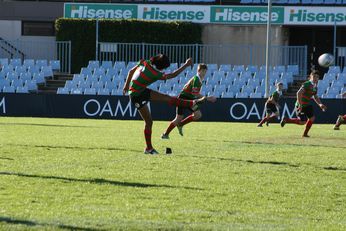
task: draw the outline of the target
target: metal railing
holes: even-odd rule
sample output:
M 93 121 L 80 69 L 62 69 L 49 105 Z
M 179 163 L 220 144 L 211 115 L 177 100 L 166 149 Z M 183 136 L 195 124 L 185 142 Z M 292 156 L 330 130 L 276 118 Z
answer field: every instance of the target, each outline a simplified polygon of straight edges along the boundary
M 346 65 L 346 47 L 336 47 L 336 51 L 335 64 L 337 66 L 341 66 L 339 67 L 344 68 Z
M 71 73 L 71 41 L 48 41 L 46 40 L 42 41 L 34 40 L 36 41 L 16 40 L 6 40 L 2 39 L 4 40 L 0 40 L 0 58 L 6 58 L 13 59 L 11 58 L 30 59 L 36 59 L 56 60 L 60 60 L 60 66 L 61 64 L 60 72 L 65 73 Z
M 179 63 L 183 63 L 187 57 L 192 57 L 195 63 L 201 63 L 199 62 L 221 64 L 244 65 L 265 65 L 265 45 L 226 45 L 204 44 L 159 44 L 137 43 L 110 43 L 100 42 L 99 45 L 99 61 L 137 61 L 143 58 L 148 58 L 159 53 L 163 53 L 169 56 L 171 62 Z M 271 66 L 278 65 L 298 65 L 299 69 L 299 76 L 305 76 L 307 72 L 307 46 L 271 46 Z

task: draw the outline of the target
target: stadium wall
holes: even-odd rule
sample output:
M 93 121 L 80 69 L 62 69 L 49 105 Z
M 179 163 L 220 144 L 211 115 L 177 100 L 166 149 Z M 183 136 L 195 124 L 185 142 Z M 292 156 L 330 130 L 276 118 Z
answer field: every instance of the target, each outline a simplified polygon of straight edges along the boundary
M 75 118 L 110 119 L 139 120 L 141 119 L 136 109 L 129 101 L 128 97 L 122 96 L 97 96 L 75 95 L 38 95 L 16 94 L 6 94 L 2 93 L 0 96 L 0 116 L 33 117 Z M 258 122 L 264 113 L 264 107 L 265 99 L 237 99 L 232 98 L 228 99 L 220 99 L 214 104 L 209 103 L 202 106 L 202 121 L 237 122 Z M 338 115 L 346 113 L 346 99 L 322 99 L 323 102 L 329 109 L 324 113 L 314 104 L 317 123 L 334 123 Z M 152 102 L 149 105 L 154 120 L 170 120 L 174 118 L 176 109 L 165 104 Z M 281 115 L 289 117 L 294 116 L 294 99 L 285 99 L 281 104 Z

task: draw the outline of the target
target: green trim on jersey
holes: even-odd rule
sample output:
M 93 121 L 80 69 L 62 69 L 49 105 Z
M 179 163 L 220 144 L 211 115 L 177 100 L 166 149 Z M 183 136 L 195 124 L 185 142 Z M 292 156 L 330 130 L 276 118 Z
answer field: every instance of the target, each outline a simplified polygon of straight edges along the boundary
M 163 73 L 155 69 L 152 65 L 150 60 L 140 60 L 137 65 L 137 68 L 140 67 L 140 71 L 138 68 L 135 73 L 140 72 L 135 76 L 133 76 L 130 85 L 128 93 L 133 96 L 137 96 L 145 89 L 151 84 L 157 81 L 158 80 L 165 80 L 167 76 Z
M 298 101 L 298 100 L 296 101 L 295 106 L 298 107 L 305 107 L 309 105 L 310 105 L 311 99 L 313 96 L 317 94 L 317 87 L 315 87 L 313 83 L 310 82 L 312 81 L 307 81 L 303 83 L 301 87 L 302 88 L 304 89 L 304 92 L 301 99 L 302 103 L 301 105 Z
M 275 91 L 271 94 L 271 96 L 274 100 L 277 104 L 278 103 L 281 96 L 281 95 L 277 90 Z
M 190 99 L 196 99 L 200 93 L 201 87 L 202 87 L 202 83 L 198 75 L 195 75 L 185 84 L 180 94 L 182 96 L 186 97 Z

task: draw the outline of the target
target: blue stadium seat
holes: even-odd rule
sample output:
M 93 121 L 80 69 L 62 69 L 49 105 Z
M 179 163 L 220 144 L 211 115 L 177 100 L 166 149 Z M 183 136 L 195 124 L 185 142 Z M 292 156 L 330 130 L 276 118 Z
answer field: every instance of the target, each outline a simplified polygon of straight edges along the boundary
M 258 70 L 258 66 L 256 65 L 248 65 L 246 69 L 246 71 L 253 73 L 252 74 L 257 72 Z
M 90 60 L 88 63 L 87 69 L 88 68 L 92 70 L 96 68 L 99 68 L 100 64 L 99 66 L 99 61 L 95 60 Z
M 9 87 L 11 82 L 6 79 L 0 79 L 0 87 L 1 89 L 5 86 Z
M 83 90 L 80 88 L 74 88 L 70 90 L 70 94 L 77 95 L 79 95 L 83 94 Z
M 122 89 L 114 89 L 111 91 L 111 95 L 122 95 L 123 93 L 122 94 Z
M 124 61 L 118 61 L 114 63 L 114 69 L 118 70 L 126 68 L 126 65 Z
M 21 87 L 17 87 L 16 89 L 16 93 L 29 93 L 28 87 L 23 86 Z
M 219 70 L 220 71 L 224 71 L 225 73 L 228 72 L 232 71 L 232 65 L 230 64 L 221 64 Z
M 47 66 L 48 64 L 47 60 L 43 59 L 39 60 L 36 60 L 36 66 L 38 66 L 40 68 L 44 66 Z
M 42 66 L 41 71 L 42 74 L 43 72 L 44 77 L 53 77 L 54 74 L 53 73 L 52 67 L 50 66 Z
M 8 66 L 9 63 L 7 58 L 0 58 L 0 65 L 3 66 Z
M 92 72 L 90 68 L 82 68 L 80 74 L 83 74 L 85 76 L 89 75 L 90 77 L 92 74 Z
M 19 87 L 23 87 L 24 85 L 24 84 L 23 80 L 15 79 L 17 80 L 12 80 L 11 82 L 11 86 L 13 86 L 15 88 Z
M 235 97 L 238 98 L 248 98 L 249 96 L 249 94 L 244 92 L 241 93 L 239 92 L 237 93 L 236 93 Z
M 250 93 L 249 97 L 252 98 L 262 98 L 263 96 L 263 94 L 261 93 Z
M 6 79 L 10 81 L 15 80 L 17 80 L 19 76 L 16 72 L 11 72 L 7 73 Z
M 40 83 L 44 83 L 45 82 L 44 73 L 40 72 L 41 73 L 34 73 L 33 75 L 33 79 L 34 81 L 35 79 L 38 84 Z
M 110 95 L 110 90 L 106 88 L 102 88 L 104 89 L 98 89 L 97 94 L 98 95 Z
M 40 68 L 37 66 L 28 66 L 27 68 L 29 73 L 30 72 L 33 76 L 35 73 L 39 73 L 40 72 Z
M 22 63 L 21 59 L 15 58 L 16 59 L 11 59 L 10 61 L 10 65 L 12 65 L 14 67 L 23 65 L 22 64 Z
M 114 68 L 113 67 L 113 65 L 112 61 L 102 61 L 101 67 L 105 69 L 105 70 L 110 69 Z
M 239 73 L 245 71 L 245 66 L 243 65 L 234 65 L 233 70 L 234 71 Z
M 15 92 L 15 88 L 12 86 L 4 86 L 2 90 L 3 93 L 14 93 Z
M 51 65 L 52 70 L 55 71 L 60 71 L 61 67 L 60 60 L 50 60 L 49 65 L 50 67 Z
M 69 94 L 69 88 L 65 87 L 63 88 L 58 88 L 57 93 L 58 94 Z
M 341 69 L 340 66 L 330 66 L 327 73 L 334 74 L 332 73 L 337 74 L 341 73 Z
M 224 92 L 221 94 L 221 98 L 234 98 L 234 93 L 229 91 L 228 92 Z
M 24 86 L 27 87 L 29 91 L 36 91 L 38 87 L 37 88 L 37 84 L 36 80 L 27 80 L 26 82 L 25 80 Z
M 85 89 L 84 90 L 84 95 L 96 95 L 96 91 L 97 92 L 95 88 L 87 88 Z

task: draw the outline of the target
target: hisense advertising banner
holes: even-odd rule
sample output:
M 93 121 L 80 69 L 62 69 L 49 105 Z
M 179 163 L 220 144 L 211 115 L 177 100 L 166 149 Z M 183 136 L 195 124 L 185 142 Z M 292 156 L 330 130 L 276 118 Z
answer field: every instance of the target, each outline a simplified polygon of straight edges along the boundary
M 114 19 L 136 19 L 137 17 L 138 9 L 137 5 L 117 4 L 90 4 L 80 3 L 82 4 L 76 3 L 64 3 L 64 18 L 91 18 Z
M 221 6 L 177 5 L 123 4 L 73 3 L 64 3 L 64 18 L 94 18 L 117 19 L 139 19 L 148 20 L 171 21 L 186 21 L 198 23 L 227 24 L 248 25 L 266 24 L 268 19 L 267 7 L 263 6 Z M 334 25 L 334 21 L 338 25 L 346 25 L 346 7 L 309 7 L 289 6 L 287 7 L 273 7 L 271 17 L 272 23 L 278 25 Z
M 268 19 L 267 7 L 249 7 L 227 6 L 211 6 L 211 15 L 210 22 L 213 23 L 239 24 L 266 24 Z M 272 7 L 271 20 L 273 24 L 284 24 L 284 7 Z
M 171 21 L 188 21 L 198 23 L 210 23 L 210 6 L 200 6 L 178 5 L 138 5 L 138 19 L 150 20 Z
M 291 25 L 334 25 L 335 22 L 338 25 L 346 25 L 346 7 L 300 7 L 294 6 L 296 7 L 285 7 L 285 17 L 284 24 Z

